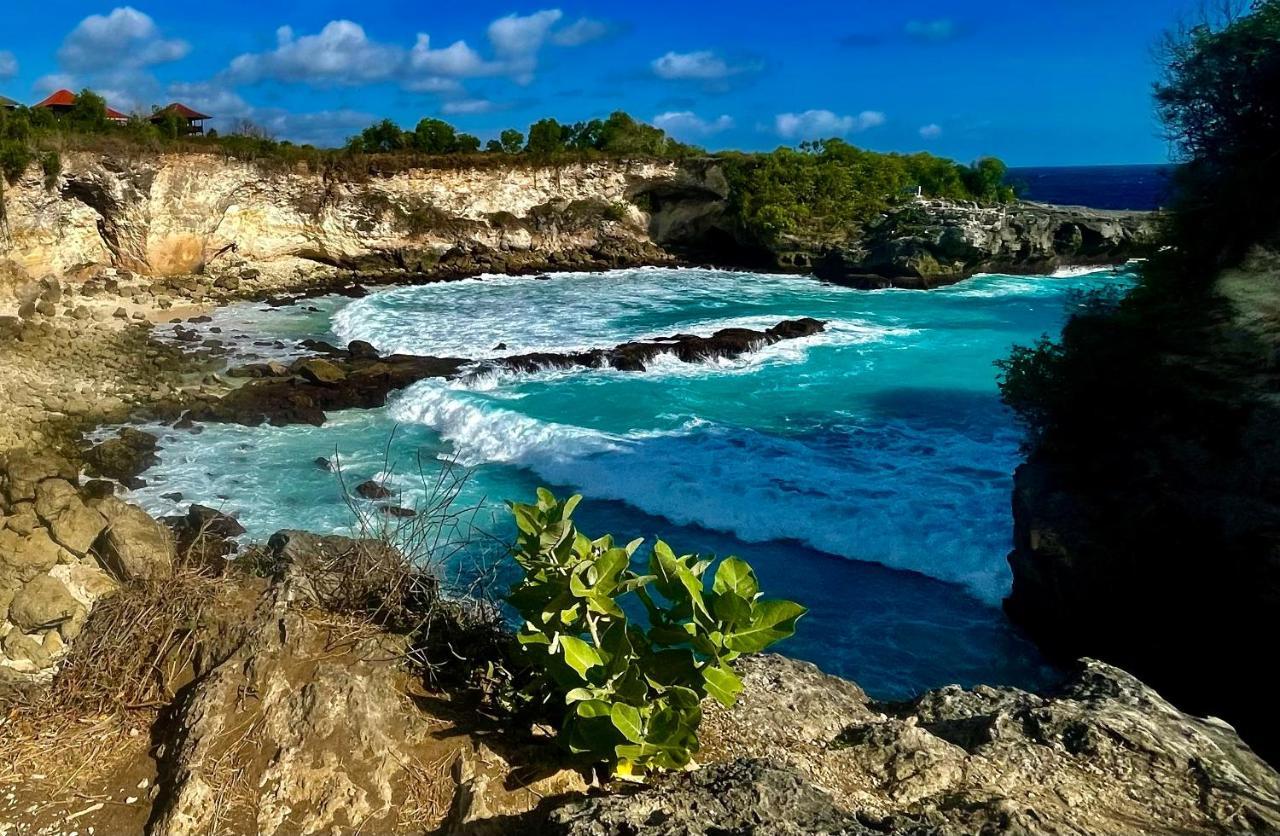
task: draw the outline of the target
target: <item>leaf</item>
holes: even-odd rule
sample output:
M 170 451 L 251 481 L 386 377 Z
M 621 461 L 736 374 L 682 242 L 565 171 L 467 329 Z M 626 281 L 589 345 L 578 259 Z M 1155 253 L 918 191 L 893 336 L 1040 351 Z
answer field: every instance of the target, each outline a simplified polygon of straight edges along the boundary
M 725 637 L 724 646 L 729 649 L 741 653 L 754 653 L 762 651 L 774 643 L 794 634 L 796 621 L 809 611 L 804 607 L 791 601 L 774 600 L 770 601 L 758 601 L 753 605 L 751 622 Z
M 643 722 L 639 710 L 632 706 L 624 703 L 614 703 L 611 708 L 610 715 L 613 725 L 625 738 L 633 743 L 640 743 L 644 741 L 644 731 Z
M 706 687 L 707 694 L 715 699 L 726 708 L 731 708 L 736 702 L 738 694 L 742 691 L 743 685 L 740 679 L 733 671 L 726 667 L 716 666 L 707 666 L 702 672 Z
M 577 716 L 586 719 L 604 717 L 609 717 L 611 713 L 611 707 L 607 701 L 596 699 L 579 702 L 576 706 L 575 711 Z
M 748 602 L 752 601 L 759 593 L 759 584 L 752 568 L 744 561 L 735 557 L 729 557 L 724 560 L 718 568 L 713 581 L 713 591 L 719 594 L 729 591 Z
M 711 608 L 715 618 L 727 626 L 731 626 L 751 621 L 752 609 L 750 603 L 732 590 L 725 589 L 715 593 L 711 603 Z
M 568 520 L 582 499 L 581 495 L 575 494 L 567 499 L 563 504 L 561 510 L 561 520 Z
M 566 705 L 594 699 L 594 692 L 591 688 L 575 688 L 566 693 L 565 698 Z
M 670 649 L 656 652 L 644 658 L 646 672 L 650 679 L 663 686 L 676 685 L 696 681 L 698 674 L 694 658 L 688 649 Z
M 562 654 L 565 662 L 586 680 L 589 669 L 603 665 L 603 661 L 597 650 L 585 641 L 574 636 L 562 635 L 559 639 Z

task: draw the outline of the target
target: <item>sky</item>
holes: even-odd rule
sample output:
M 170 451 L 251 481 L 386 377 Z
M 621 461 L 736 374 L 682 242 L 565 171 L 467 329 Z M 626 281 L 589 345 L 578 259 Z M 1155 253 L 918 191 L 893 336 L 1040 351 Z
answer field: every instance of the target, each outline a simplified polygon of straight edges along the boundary
M 78 0 L 0 0 L 0 94 L 29 104 L 58 88 L 99 90 L 117 110 L 143 112 L 176 99 L 218 118 L 210 125 L 224 130 L 250 118 L 277 138 L 334 146 L 376 119 L 388 117 L 410 129 L 422 117 L 442 118 L 484 139 L 549 115 L 567 123 L 624 110 L 682 140 L 713 149 L 764 150 L 831 135 L 879 151 L 928 151 L 964 161 L 995 154 L 1014 166 L 1154 163 L 1167 161 L 1169 149 L 1152 114 L 1151 86 L 1160 73 L 1154 50 L 1160 34 L 1191 9 L 1189 0 L 850 0 L 843 2 L 724 2 L 701 0 L 578 3 L 526 0 L 457 3 L 432 0 L 227 0 L 208 2 L 137 0 L 128 5 Z

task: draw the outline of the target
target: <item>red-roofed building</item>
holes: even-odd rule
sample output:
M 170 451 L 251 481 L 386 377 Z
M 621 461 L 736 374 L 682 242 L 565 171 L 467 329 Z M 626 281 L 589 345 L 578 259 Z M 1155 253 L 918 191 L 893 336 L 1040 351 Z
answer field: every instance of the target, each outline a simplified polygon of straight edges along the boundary
M 204 121 L 214 117 L 199 112 L 181 103 L 174 102 L 161 109 L 156 110 L 150 118 L 151 123 L 159 123 L 172 114 L 186 122 L 186 133 L 192 135 L 202 135 L 204 131 Z
M 66 89 L 62 89 L 51 94 L 33 107 L 47 109 L 58 114 L 63 114 L 69 112 L 77 102 L 77 95 Z M 110 121 L 123 124 L 127 122 L 130 117 L 108 106 L 106 106 L 106 118 Z

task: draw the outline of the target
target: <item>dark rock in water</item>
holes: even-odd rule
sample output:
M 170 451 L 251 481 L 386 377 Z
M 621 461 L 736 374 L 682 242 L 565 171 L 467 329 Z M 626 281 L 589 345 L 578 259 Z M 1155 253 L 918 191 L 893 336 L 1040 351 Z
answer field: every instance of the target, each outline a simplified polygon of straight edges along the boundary
M 388 498 L 392 496 L 392 491 L 388 490 L 385 486 L 373 480 L 369 480 L 358 485 L 355 489 L 355 493 L 364 498 L 371 500 L 379 500 Z
M 138 486 L 138 475 L 159 462 L 156 451 L 158 441 L 153 435 L 133 428 L 121 429 L 116 438 L 108 439 L 88 450 L 84 455 L 85 462 L 91 472 L 97 475 L 116 480 L 130 487 Z
M 187 319 L 187 323 L 199 324 L 212 322 L 213 321 L 212 317 L 205 315 L 193 317 Z
M 180 492 L 173 492 L 169 493 L 161 494 L 161 498 L 174 502 L 180 502 L 183 498 L 183 494 Z
M 487 366 L 529 372 L 552 368 L 585 367 L 589 368 L 610 367 L 620 371 L 644 371 L 652 360 L 662 354 L 672 355 L 684 362 L 695 363 L 721 358 L 733 359 L 764 346 L 782 341 L 806 337 L 824 331 L 824 322 L 810 318 L 803 318 L 782 322 L 764 331 L 740 328 L 723 329 L 708 337 L 680 334 L 667 338 L 622 344 L 612 349 L 602 349 L 573 353 L 534 353 L 488 361 Z
M 503 351 L 507 350 L 507 346 L 505 342 L 501 342 L 493 347 L 492 351 Z
M 308 358 L 296 362 L 291 368 L 292 372 L 299 375 L 312 384 L 330 387 L 337 385 L 346 379 L 346 373 L 340 368 L 327 360 L 316 358 Z
M 377 349 L 369 342 L 362 340 L 353 340 L 348 345 L 347 350 L 351 359 L 356 360 L 377 360 L 381 356 Z
M 413 518 L 417 516 L 417 512 L 413 509 L 403 507 L 394 505 L 378 505 L 379 512 L 385 516 L 404 519 Z
M 230 538 L 237 537 L 246 533 L 246 529 L 232 516 L 211 508 L 197 504 L 192 504 L 188 510 L 185 520 L 186 527 L 195 532 L 203 531 L 221 537 Z
M 314 461 L 316 467 L 326 472 L 333 472 L 334 468 L 333 464 L 327 457 L 317 457 Z
M 266 304 L 272 308 L 277 308 L 290 306 L 296 303 L 297 299 L 294 297 L 285 297 L 273 297 L 266 300 Z
M 341 349 L 326 341 L 310 339 L 301 340 L 299 344 L 303 347 L 316 352 L 331 355 L 345 355 L 349 353 Z

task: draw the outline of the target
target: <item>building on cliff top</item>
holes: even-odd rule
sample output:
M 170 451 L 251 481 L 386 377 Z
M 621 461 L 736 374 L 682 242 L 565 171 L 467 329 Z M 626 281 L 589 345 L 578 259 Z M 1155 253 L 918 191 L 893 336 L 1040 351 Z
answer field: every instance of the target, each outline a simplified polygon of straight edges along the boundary
M 35 108 L 44 108 L 60 115 L 68 112 L 76 105 L 77 95 L 68 90 L 62 89 L 51 94 L 46 98 L 32 107 Z M 129 116 L 108 106 L 106 110 L 106 117 L 108 121 L 120 124 L 128 123 Z
M 213 117 L 199 112 L 179 102 L 174 102 L 162 108 L 157 109 L 149 119 L 153 123 L 160 123 L 171 114 L 186 122 L 186 135 L 204 135 L 204 122 Z

